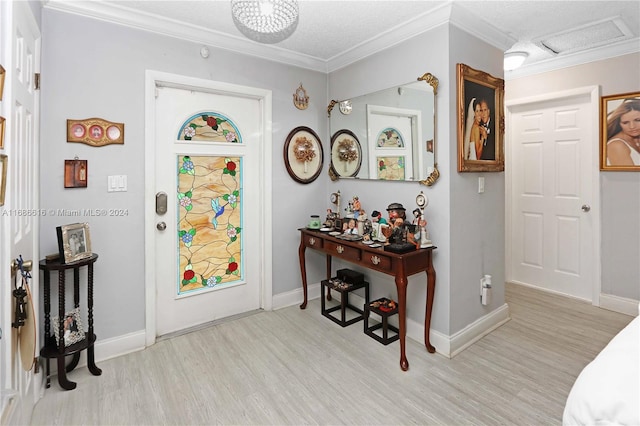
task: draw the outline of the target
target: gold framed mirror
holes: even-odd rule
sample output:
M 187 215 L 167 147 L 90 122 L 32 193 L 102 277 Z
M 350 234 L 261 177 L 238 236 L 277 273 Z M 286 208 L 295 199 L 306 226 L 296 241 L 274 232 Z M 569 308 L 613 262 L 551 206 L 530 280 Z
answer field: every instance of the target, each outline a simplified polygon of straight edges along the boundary
M 340 100 L 332 100 L 327 109 L 330 121 L 329 126 L 331 134 L 331 162 L 329 168 L 329 174 L 332 180 L 343 179 L 358 179 L 404 181 L 416 181 L 427 186 L 432 186 L 439 178 L 436 155 L 436 98 L 439 80 L 430 73 L 426 73 L 415 81 L 353 98 Z M 345 152 L 345 137 L 356 142 L 359 149 Z M 360 158 L 353 158 L 354 154 Z M 352 166 L 358 164 L 357 169 Z

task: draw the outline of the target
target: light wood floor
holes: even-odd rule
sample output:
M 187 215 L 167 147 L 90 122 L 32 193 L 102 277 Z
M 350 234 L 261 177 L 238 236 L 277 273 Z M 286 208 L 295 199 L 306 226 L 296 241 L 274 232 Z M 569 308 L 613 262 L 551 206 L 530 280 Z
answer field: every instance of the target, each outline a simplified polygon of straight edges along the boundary
M 586 303 L 551 295 L 516 285 L 507 285 L 507 299 L 513 319 L 451 360 L 428 352 L 421 343 L 407 339 L 408 373 L 399 369 L 399 342 L 384 346 L 362 333 L 362 322 L 343 328 L 321 316 L 319 300 L 311 301 L 304 312 L 296 306 L 272 312 L 262 312 L 160 342 L 146 350 L 98 363 L 104 374 L 97 378 L 81 367 L 68 376 L 79 384 L 75 391 L 61 391 L 55 379 L 31 417 L 33 425 L 190 425 L 194 424 L 249 425 L 429 424 L 462 425 L 560 425 L 565 400 L 576 377 L 615 334 L 631 321 L 631 317 L 596 308 Z

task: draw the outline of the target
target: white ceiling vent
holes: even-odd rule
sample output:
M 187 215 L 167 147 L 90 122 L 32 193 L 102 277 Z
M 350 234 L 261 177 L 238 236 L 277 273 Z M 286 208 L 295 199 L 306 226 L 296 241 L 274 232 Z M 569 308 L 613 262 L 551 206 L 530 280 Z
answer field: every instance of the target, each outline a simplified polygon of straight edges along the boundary
M 544 49 L 555 54 L 563 54 L 577 52 L 588 49 L 625 40 L 634 36 L 631 32 L 620 18 L 616 17 L 588 24 L 571 30 L 550 35 L 537 40 L 535 43 Z

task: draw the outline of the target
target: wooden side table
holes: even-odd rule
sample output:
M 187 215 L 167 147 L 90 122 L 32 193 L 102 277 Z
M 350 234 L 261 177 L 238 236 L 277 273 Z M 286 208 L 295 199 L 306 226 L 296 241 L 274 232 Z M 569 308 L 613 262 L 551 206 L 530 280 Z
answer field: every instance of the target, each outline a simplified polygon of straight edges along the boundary
M 99 255 L 94 252 L 91 257 L 67 264 L 56 261 L 48 262 L 42 259 L 39 263 L 39 269 L 44 272 L 44 317 L 45 343 L 39 354 L 46 359 L 47 388 L 50 388 L 50 358 L 57 358 L 58 381 L 61 387 L 66 390 L 76 389 L 76 383 L 67 379 L 66 373 L 72 371 L 78 364 L 81 351 L 87 349 L 87 365 L 90 372 L 94 375 L 101 375 L 102 370 L 95 365 L 94 350 L 94 344 L 96 337 L 94 333 L 93 312 L 93 267 Z M 65 347 L 64 334 L 65 299 L 65 275 L 67 270 L 72 269 L 74 276 L 74 308 L 78 308 L 80 304 L 80 268 L 87 266 L 87 294 L 88 328 L 85 339 Z M 59 343 L 51 332 L 50 317 L 50 274 L 53 270 L 58 272 L 58 328 Z M 65 367 L 65 360 L 66 356 L 73 356 L 71 363 Z

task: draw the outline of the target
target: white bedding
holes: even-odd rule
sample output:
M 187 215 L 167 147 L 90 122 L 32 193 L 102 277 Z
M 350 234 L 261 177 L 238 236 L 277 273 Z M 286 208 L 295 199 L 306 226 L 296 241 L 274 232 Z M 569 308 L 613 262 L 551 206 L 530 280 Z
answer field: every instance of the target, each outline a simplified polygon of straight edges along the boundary
M 585 367 L 576 380 L 568 397 L 563 416 L 563 425 L 640 425 L 640 317 L 636 317 L 633 321 L 617 334 L 592 362 Z

